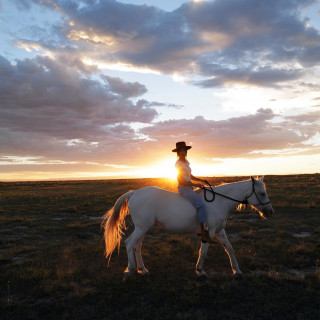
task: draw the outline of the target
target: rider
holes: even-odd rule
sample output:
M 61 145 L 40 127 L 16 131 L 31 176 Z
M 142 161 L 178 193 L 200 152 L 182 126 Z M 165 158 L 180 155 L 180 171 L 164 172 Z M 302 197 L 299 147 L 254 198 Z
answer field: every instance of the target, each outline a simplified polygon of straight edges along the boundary
M 191 180 L 202 182 L 206 184 L 206 180 L 194 177 L 191 172 L 190 164 L 186 158 L 187 156 L 187 150 L 191 149 L 191 146 L 186 146 L 186 142 L 176 142 L 176 149 L 172 150 L 172 152 L 177 152 L 178 159 L 176 162 L 175 166 L 178 171 L 177 179 L 178 181 L 178 190 L 179 194 L 191 202 L 193 206 L 197 209 L 198 219 L 200 223 L 201 231 L 201 240 L 205 242 L 214 243 L 210 237 L 208 229 L 206 208 L 204 203 L 199 194 L 196 193 L 193 189 L 193 187 L 202 187 L 202 185 L 198 183 L 193 183 Z

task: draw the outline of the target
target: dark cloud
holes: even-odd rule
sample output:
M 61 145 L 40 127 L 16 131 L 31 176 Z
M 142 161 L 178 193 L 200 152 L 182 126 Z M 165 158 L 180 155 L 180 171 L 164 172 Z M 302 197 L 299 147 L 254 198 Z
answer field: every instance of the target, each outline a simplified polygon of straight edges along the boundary
M 237 1 L 223 1 L 207 2 L 195 8 L 186 5 L 190 16 L 189 20 L 200 35 L 205 32 L 221 32 L 229 39 L 229 43 L 222 49 L 200 55 L 197 61 L 201 74 L 215 77 L 195 84 L 206 87 L 235 83 L 253 84 L 261 86 L 274 86 L 278 83 L 294 80 L 303 76 L 304 72 L 295 66 L 297 62 L 306 67 L 317 65 L 320 61 L 320 57 L 312 53 L 317 51 L 320 39 L 319 30 L 306 27 L 306 21 L 301 20 L 299 10 L 305 6 L 313 3 L 313 1 L 278 1 L 258 2 L 253 0 Z M 276 65 L 286 64 L 285 68 Z M 312 57 L 308 58 L 311 53 Z
M 39 157 L 38 164 L 54 159 L 67 162 L 92 161 L 99 163 L 135 164 L 169 155 L 176 141 L 183 140 L 193 143 L 199 155 L 204 158 L 241 157 L 256 157 L 252 152 L 259 150 L 300 149 L 303 154 L 314 154 L 320 151 L 307 145 L 319 132 L 318 126 L 320 114 L 316 111 L 294 116 L 283 116 L 276 114 L 270 109 L 260 109 L 254 114 L 217 121 L 208 120 L 201 116 L 190 119 L 171 120 L 155 123 L 158 107 L 183 107 L 175 104 L 146 100 L 140 97 L 147 92 L 146 85 L 100 74 L 98 66 L 84 64 L 82 59 L 87 58 L 104 63 L 123 63 L 143 68 L 155 69 L 163 73 L 185 73 L 194 85 L 206 88 L 236 84 L 240 84 L 279 88 L 295 81 L 300 88 L 317 91 L 320 86 L 304 78 L 320 63 L 320 37 L 318 29 L 306 26 L 308 21 L 301 17 L 302 9 L 316 2 L 311 0 L 272 0 L 268 1 L 246 0 L 220 0 L 197 3 L 189 1 L 173 12 L 166 12 L 153 6 L 124 4 L 113 0 L 84 0 L 80 1 L 60 0 L 34 0 L 33 2 L 56 11 L 63 17 L 55 26 L 47 27 L 30 26 L 21 34 L 12 35 L 20 46 L 41 49 L 49 56 L 39 56 L 33 59 L 19 60 L 14 65 L 0 55 L 0 161 L 7 161 L 5 155 Z M 19 10 L 29 10 L 31 1 L 21 1 L 18 5 Z M 150 125 L 140 130 L 133 129 L 136 122 Z
M 152 107 L 165 107 L 170 108 L 181 109 L 185 106 L 182 105 L 179 105 L 171 103 L 163 103 L 154 101 L 150 102 L 149 102 L 145 100 L 140 100 L 140 103 L 142 103 L 147 106 Z
M 60 154 L 69 149 L 68 141 L 75 140 L 74 146 L 81 146 L 81 153 L 90 152 L 97 141 L 105 153 L 113 146 L 117 146 L 122 140 L 137 138 L 129 123 L 136 122 L 150 123 L 157 116 L 157 112 L 146 103 L 135 103 L 130 99 L 146 93 L 146 87 L 136 82 L 132 83 L 125 82 L 118 78 L 104 77 L 105 82 L 96 81 L 93 77 L 87 77 L 82 73 L 58 60 L 53 60 L 47 57 L 40 57 L 18 61 L 14 66 L 4 58 L 0 56 L 0 95 L 1 105 L 0 109 L 1 153 L 14 155 L 33 154 L 42 155 L 46 153 L 55 154 Z
M 307 20 L 301 18 L 301 10 L 316 2 L 312 0 L 273 0 L 267 1 L 245 0 L 227 0 L 206 1 L 198 3 L 189 1 L 173 12 L 166 12 L 153 6 L 126 4 L 111 0 L 99 1 L 47 1 L 35 1 L 53 8 L 57 8 L 71 19 L 58 27 L 60 36 L 72 47 L 71 42 L 83 53 L 91 54 L 97 59 L 107 62 L 121 62 L 154 69 L 167 73 L 178 72 L 195 73 L 207 78 L 193 83 L 203 87 L 220 86 L 226 84 L 240 83 L 261 86 L 274 86 L 303 77 L 305 73 L 297 65 L 309 68 L 319 65 L 320 60 L 319 49 L 320 35 L 318 30 L 307 26 Z M 45 42 L 40 43 L 45 46 Z
M 277 87 L 279 83 L 299 79 L 303 74 L 302 70 L 298 69 L 294 70 L 278 69 L 263 67 L 256 70 L 248 69 L 225 69 L 219 68 L 215 70 L 211 67 L 211 73 L 209 69 L 204 69 L 203 74 L 215 74 L 215 77 L 208 79 L 200 81 L 193 81 L 192 83 L 199 86 L 206 88 L 220 86 L 237 83 L 269 87 Z
M 5 157 L 22 156 L 37 157 L 36 164 L 43 166 L 48 159 L 50 166 L 58 165 L 67 169 L 74 163 L 95 162 L 100 170 L 103 163 L 111 163 L 136 165 L 141 163 L 141 156 L 148 162 L 168 155 L 175 141 L 182 140 L 190 142 L 197 148 L 197 154 L 203 158 L 244 157 L 256 157 L 259 150 L 300 149 L 300 153 L 309 154 L 319 151 L 307 143 L 320 132 L 317 125 L 320 118 L 319 110 L 299 115 L 285 117 L 275 113 L 270 109 L 258 109 L 256 113 L 217 121 L 208 120 L 201 116 L 189 120 L 185 119 L 153 122 L 158 113 L 150 106 L 159 107 L 167 104 L 141 99 L 134 103 L 130 98 L 138 97 L 146 92 L 146 87 L 138 82 L 131 83 L 97 73 L 95 68 L 86 67 L 83 72 L 79 71 L 81 63 L 75 59 L 66 64 L 66 60 L 53 60 L 47 57 L 38 57 L 34 59 L 19 60 L 15 65 L 0 56 L 0 98 L 2 102 L 0 110 L 0 158 L 4 161 L 11 161 Z M 140 130 L 132 129 L 131 122 L 143 122 L 150 125 Z M 13 158 L 12 163 L 17 164 Z
M 113 77 L 105 76 L 102 77 L 105 79 L 109 86 L 112 92 L 116 93 L 125 98 L 135 97 L 140 96 L 146 93 L 147 92 L 147 88 L 143 85 L 137 82 L 133 83 L 124 82 L 122 79 Z

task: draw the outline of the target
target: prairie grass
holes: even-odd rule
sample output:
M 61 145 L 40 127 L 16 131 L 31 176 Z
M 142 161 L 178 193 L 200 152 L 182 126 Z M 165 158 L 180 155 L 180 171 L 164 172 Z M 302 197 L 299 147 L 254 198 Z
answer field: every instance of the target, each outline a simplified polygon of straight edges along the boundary
M 271 219 L 260 221 L 252 211 L 232 212 L 226 229 L 244 275 L 241 281 L 233 280 L 228 258 L 221 246 L 216 243 L 210 246 L 204 267 L 209 276 L 207 280 L 200 280 L 193 274 L 200 244 L 197 235 L 181 235 L 168 233 L 155 227 L 146 235 L 142 251 L 145 263 L 151 274 L 146 277 L 134 276 L 130 282 L 122 283 L 122 275 L 127 263 L 126 248 L 121 244 L 119 255 L 115 251 L 108 267 L 105 258 L 100 218 L 113 204 L 120 195 L 130 190 L 152 185 L 172 190 L 177 189 L 174 181 L 160 179 L 141 179 L 129 180 L 0 183 L 0 319 L 253 319 L 318 319 L 320 300 L 320 175 L 265 176 L 265 181 L 275 213 Z M 246 179 L 248 177 L 232 177 L 216 178 L 208 177 L 209 181 L 214 185 Z M 132 227 L 129 217 L 126 234 L 130 234 Z

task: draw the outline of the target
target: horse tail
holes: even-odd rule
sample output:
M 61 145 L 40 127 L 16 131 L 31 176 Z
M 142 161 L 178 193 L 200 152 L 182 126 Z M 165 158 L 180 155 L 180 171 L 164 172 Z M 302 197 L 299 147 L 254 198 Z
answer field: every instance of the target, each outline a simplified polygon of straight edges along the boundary
M 122 238 L 123 233 L 122 229 L 126 227 L 125 222 L 125 218 L 129 213 L 129 209 L 128 202 L 134 191 L 129 191 L 118 198 L 113 207 L 103 215 L 102 222 L 101 224 L 104 229 L 105 251 L 105 256 L 110 260 L 112 253 L 118 245 L 118 254 L 120 247 L 120 242 Z

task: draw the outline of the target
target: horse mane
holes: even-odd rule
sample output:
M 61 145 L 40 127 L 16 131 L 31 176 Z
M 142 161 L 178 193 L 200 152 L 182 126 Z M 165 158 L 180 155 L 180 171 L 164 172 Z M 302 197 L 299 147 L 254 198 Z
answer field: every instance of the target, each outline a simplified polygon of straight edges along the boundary
M 223 182 L 220 184 L 213 187 L 218 187 L 227 186 L 231 184 L 234 184 L 243 182 L 250 181 L 250 179 L 245 179 L 247 180 L 240 180 L 235 182 L 231 182 L 225 183 Z M 260 181 L 263 185 L 266 190 L 266 186 L 264 182 L 259 179 L 259 177 L 256 177 L 255 179 L 256 181 Z
M 243 182 L 250 181 L 250 179 L 245 179 L 247 180 L 241 180 L 233 182 L 222 182 L 222 183 L 215 186 L 216 187 L 226 186 L 229 185 Z

